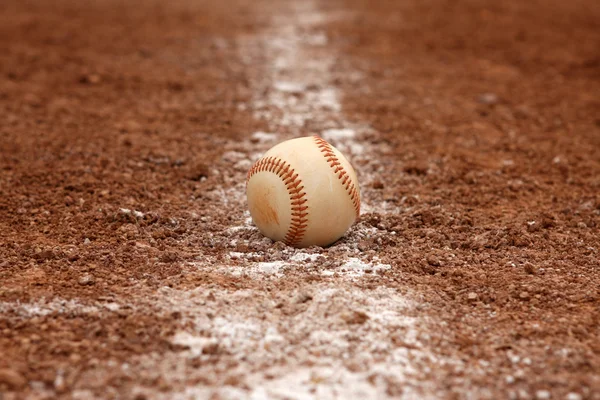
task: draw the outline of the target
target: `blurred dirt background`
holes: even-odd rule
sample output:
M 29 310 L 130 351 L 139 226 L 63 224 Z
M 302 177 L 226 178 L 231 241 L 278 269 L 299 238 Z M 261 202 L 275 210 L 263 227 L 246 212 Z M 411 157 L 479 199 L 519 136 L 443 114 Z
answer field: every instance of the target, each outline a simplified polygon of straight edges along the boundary
M 269 391 L 270 382 L 285 382 L 278 371 L 315 367 L 322 358 L 365 382 L 352 396 L 362 397 L 600 399 L 600 3 L 591 0 L 551 1 L 416 0 L 396 1 L 339 0 L 311 2 L 313 9 L 277 0 L 175 1 L 7 1 L 0 5 L 0 398 L 309 398 L 350 397 L 327 376 L 309 375 L 307 397 Z M 367 126 L 353 143 L 363 149 L 353 156 L 366 206 L 360 222 L 342 241 L 329 248 L 300 252 L 265 240 L 246 220 L 242 181 L 248 166 L 277 140 L 348 126 Z M 297 101 L 328 86 L 339 92 L 341 109 L 318 110 L 295 126 L 278 122 L 282 108 L 256 99 L 270 97 L 269 81 L 273 60 L 262 36 L 278 36 L 274 21 L 285 21 L 298 35 L 312 38 L 299 64 L 335 53 L 326 78 L 307 79 L 304 90 L 283 90 Z M 260 327 L 254 334 L 263 338 L 267 321 L 280 329 L 275 341 L 227 335 L 229 324 L 215 334 L 215 318 L 232 316 Z M 315 325 L 332 332 L 361 331 L 339 350 L 328 338 L 307 340 Z M 400 295 L 414 302 L 394 312 L 417 322 L 396 328 L 377 314 L 401 302 Z M 345 277 L 338 264 L 353 258 L 370 265 L 360 279 Z M 326 311 L 317 299 L 335 289 L 341 294 Z M 208 338 L 197 349 L 181 332 Z M 389 354 L 408 354 L 401 372 Z M 389 363 L 391 374 L 372 368 Z M 296 267 L 274 271 L 280 261 Z M 272 140 L 255 132 L 273 132 Z

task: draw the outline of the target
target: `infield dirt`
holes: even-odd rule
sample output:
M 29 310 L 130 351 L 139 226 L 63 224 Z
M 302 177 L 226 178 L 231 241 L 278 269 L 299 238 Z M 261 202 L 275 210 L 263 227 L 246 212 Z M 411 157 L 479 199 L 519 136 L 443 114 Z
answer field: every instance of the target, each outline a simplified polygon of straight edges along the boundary
M 0 399 L 93 398 L 303 399 L 352 398 L 600 399 L 600 3 L 596 1 L 421 1 L 313 0 L 304 2 L 229 0 L 216 4 L 210 1 L 6 1 L 0 6 Z M 363 205 L 360 221 L 333 247 L 297 250 L 261 237 L 248 216 L 244 191 L 246 174 L 253 162 L 278 141 L 313 134 L 320 134 L 348 156 L 359 176 Z

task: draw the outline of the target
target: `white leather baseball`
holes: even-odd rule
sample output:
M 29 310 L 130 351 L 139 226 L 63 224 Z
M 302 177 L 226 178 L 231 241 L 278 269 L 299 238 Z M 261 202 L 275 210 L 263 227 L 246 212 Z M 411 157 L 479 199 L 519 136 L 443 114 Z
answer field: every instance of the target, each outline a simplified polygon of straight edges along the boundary
M 326 246 L 341 238 L 350 226 L 358 219 L 360 210 L 360 193 L 355 171 L 343 155 L 329 143 L 317 136 L 288 140 L 273 147 L 250 168 L 247 179 L 247 197 L 249 209 L 254 223 L 263 234 L 275 241 L 282 241 L 293 247 Z

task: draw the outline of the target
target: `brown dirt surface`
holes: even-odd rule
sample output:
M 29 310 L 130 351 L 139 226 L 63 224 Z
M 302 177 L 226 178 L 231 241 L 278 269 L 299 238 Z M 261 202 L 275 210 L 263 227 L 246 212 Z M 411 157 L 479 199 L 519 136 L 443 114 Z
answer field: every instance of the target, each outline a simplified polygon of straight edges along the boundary
M 419 398 L 600 399 L 600 3 L 592 0 L 546 1 L 425 0 L 387 1 L 350 0 L 258 1 L 60 0 L 49 2 L 7 0 L 0 5 L 0 399 L 190 398 L 201 399 L 350 399 Z M 245 200 L 245 174 L 262 153 L 281 140 L 318 133 L 345 154 L 356 169 L 361 187 L 361 218 L 340 241 L 327 248 L 295 249 L 262 237 L 252 223 Z

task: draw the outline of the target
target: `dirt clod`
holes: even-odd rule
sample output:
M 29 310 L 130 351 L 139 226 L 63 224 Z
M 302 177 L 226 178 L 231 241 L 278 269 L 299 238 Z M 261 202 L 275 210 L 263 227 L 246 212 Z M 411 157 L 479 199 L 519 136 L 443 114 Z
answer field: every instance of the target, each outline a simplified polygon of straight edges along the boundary
M 369 317 L 365 312 L 361 311 L 351 311 L 342 314 L 342 319 L 348 324 L 363 324 L 368 321 Z
M 8 369 L 0 369 L 0 385 L 4 384 L 10 389 L 14 390 L 23 388 L 27 383 L 27 381 L 23 375 L 18 372 L 14 370 Z

